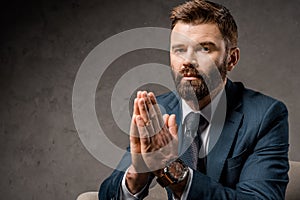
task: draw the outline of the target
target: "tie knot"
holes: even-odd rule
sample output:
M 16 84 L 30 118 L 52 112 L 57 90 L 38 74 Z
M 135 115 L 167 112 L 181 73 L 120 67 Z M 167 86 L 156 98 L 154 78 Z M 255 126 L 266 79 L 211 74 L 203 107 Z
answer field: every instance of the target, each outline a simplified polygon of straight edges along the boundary
M 186 117 L 185 119 L 185 123 L 186 129 L 192 132 L 197 132 L 197 130 L 201 132 L 200 133 L 204 131 L 208 124 L 208 121 L 199 113 L 190 112 Z
M 186 129 L 193 132 L 197 131 L 200 118 L 200 114 L 198 113 L 191 112 L 186 116 L 185 121 L 185 123 Z

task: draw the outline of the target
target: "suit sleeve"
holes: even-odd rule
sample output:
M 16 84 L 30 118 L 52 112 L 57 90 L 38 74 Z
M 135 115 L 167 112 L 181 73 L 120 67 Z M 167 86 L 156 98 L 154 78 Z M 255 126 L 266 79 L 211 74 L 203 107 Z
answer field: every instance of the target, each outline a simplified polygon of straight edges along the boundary
M 288 181 L 288 172 L 289 168 L 288 157 L 288 113 L 284 104 L 280 102 L 276 101 L 267 109 L 257 130 L 256 137 L 254 141 L 253 147 L 241 170 L 238 183 L 234 187 L 226 187 L 207 176 L 195 170 L 188 199 L 199 199 L 199 198 L 207 200 L 214 199 L 228 200 L 237 199 L 243 200 L 252 199 L 270 199 L 279 200 L 285 198 L 285 192 Z
M 102 200 L 116 200 L 120 199 L 120 195 L 121 183 L 126 170 L 129 166 L 131 158 L 129 153 L 126 153 L 123 157 L 119 165 L 118 166 L 108 178 L 101 184 L 99 192 L 99 200 L 101 199 Z
M 127 148 L 127 152 L 125 154 L 117 167 L 109 177 L 101 184 L 98 196 L 99 200 L 118 200 L 121 198 L 121 194 L 120 194 L 122 182 L 125 172 L 128 168 L 130 166 L 131 162 L 130 148 Z M 139 195 L 141 199 L 142 199 L 147 196 L 149 191 L 149 187 L 154 177 L 155 176 L 149 176 L 148 182 L 143 190 L 143 192 Z

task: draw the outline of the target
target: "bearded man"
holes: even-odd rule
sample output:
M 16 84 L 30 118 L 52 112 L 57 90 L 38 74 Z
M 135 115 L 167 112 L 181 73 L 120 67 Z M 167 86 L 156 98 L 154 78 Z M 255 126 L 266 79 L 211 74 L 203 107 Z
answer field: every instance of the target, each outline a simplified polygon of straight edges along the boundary
M 277 199 L 284 199 L 286 187 L 288 182 L 288 113 L 284 104 L 272 98 L 245 88 L 242 83 L 235 83 L 227 78 L 227 72 L 233 70 L 239 59 L 240 51 L 237 45 L 238 34 L 236 22 L 226 7 L 209 1 L 193 0 L 174 8 L 171 14 L 172 28 L 170 47 L 170 64 L 177 91 L 161 95 L 156 98 L 154 94 L 143 91 L 138 92 L 135 100 L 130 132 L 130 149 L 121 162 L 124 171 L 115 170 L 109 178 L 104 181 L 100 188 L 99 199 L 142 199 L 148 195 L 150 183 L 155 180 L 168 191 L 168 199 Z M 166 114 L 162 115 L 159 107 L 163 107 Z

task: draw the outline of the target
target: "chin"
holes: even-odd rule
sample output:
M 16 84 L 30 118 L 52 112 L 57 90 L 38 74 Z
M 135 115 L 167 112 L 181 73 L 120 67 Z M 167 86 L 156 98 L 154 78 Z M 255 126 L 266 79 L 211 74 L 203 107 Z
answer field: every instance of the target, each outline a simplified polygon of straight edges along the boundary
M 188 81 L 184 81 L 177 85 L 177 91 L 181 97 L 187 101 L 192 101 L 197 102 L 201 100 L 208 95 L 209 95 L 209 91 L 205 83 L 204 83 L 200 80 L 198 80 L 192 83 Z

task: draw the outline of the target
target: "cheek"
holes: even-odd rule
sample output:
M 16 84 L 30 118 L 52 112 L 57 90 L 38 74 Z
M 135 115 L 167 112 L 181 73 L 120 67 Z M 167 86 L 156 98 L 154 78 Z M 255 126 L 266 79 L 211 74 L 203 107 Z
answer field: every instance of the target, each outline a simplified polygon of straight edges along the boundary
M 199 65 L 204 72 L 218 71 L 219 66 L 223 66 L 224 60 L 224 56 L 222 56 L 218 54 L 215 55 L 205 56 L 200 57 L 202 58 L 198 60 Z
M 214 68 L 218 69 L 217 68 L 216 64 L 214 60 L 211 56 L 207 55 L 200 55 L 202 56 L 198 56 L 197 62 L 198 64 L 198 68 L 196 69 L 202 72 L 202 73 L 209 74 L 210 71 L 214 70 Z
M 219 57 L 221 58 L 216 59 L 215 63 L 217 66 L 221 66 L 222 65 L 224 61 L 224 57 Z
M 174 55 L 170 54 L 170 64 L 173 70 L 176 69 L 174 70 L 179 70 L 182 65 L 182 59 L 181 59 Z
M 225 65 L 223 64 L 227 65 L 228 58 L 228 54 L 225 52 L 223 54 L 219 56 L 218 62 L 218 66 Z

